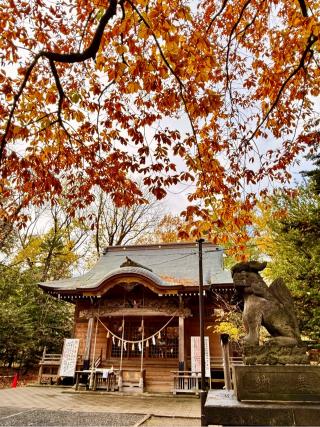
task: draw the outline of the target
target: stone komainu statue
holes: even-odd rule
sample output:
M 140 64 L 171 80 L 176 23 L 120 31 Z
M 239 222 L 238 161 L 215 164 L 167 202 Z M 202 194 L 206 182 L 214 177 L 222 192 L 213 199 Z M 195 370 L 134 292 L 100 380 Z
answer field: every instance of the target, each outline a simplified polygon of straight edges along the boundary
M 231 270 L 235 288 L 243 292 L 244 300 L 243 320 L 245 329 L 247 334 L 244 339 L 245 343 L 251 345 L 259 345 L 259 331 L 261 326 L 265 327 L 272 337 L 269 341 L 285 346 L 298 344 L 300 341 L 300 334 L 296 317 L 294 312 L 293 301 L 289 291 L 282 279 L 277 279 L 268 287 L 259 273 L 266 267 L 267 263 L 262 263 L 251 261 L 236 264 Z

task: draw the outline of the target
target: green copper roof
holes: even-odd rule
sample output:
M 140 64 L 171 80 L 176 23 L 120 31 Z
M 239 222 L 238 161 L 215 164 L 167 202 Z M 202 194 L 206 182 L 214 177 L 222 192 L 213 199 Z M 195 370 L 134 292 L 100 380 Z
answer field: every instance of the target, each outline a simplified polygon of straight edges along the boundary
M 95 289 L 105 281 L 120 274 L 134 274 L 142 276 L 151 280 L 157 285 L 166 287 L 179 285 L 188 286 L 197 286 L 199 282 L 199 265 L 198 246 L 194 243 L 179 243 L 174 244 L 123 246 L 108 247 L 93 268 L 82 276 L 55 281 L 42 282 L 40 286 L 44 288 L 59 291 L 86 290 Z M 232 280 L 230 272 L 223 269 L 223 249 L 210 243 L 203 243 L 203 269 L 204 285 L 215 285 L 231 284 Z

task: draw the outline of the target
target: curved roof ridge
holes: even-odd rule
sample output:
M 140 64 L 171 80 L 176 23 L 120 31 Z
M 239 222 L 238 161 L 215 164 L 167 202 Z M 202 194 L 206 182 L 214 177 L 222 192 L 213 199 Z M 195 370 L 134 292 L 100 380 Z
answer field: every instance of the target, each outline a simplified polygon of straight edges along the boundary
M 120 267 L 115 269 L 108 272 L 98 284 L 97 282 L 95 287 L 99 287 L 102 283 L 113 277 L 117 275 L 130 274 L 136 274 L 141 276 L 141 275 L 152 280 L 157 285 L 161 286 L 165 285 L 164 281 L 157 275 L 149 270 L 146 269 L 142 267 L 131 266 L 129 267 Z M 91 283 L 87 286 L 80 286 L 80 289 L 92 288 L 92 287 Z

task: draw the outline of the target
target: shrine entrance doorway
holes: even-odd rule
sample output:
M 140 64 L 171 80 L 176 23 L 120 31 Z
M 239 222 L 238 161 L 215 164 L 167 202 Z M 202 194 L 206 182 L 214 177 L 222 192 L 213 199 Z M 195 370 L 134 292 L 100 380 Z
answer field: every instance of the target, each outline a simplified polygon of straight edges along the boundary
M 121 317 L 112 317 L 99 319 L 105 331 L 106 342 L 104 366 L 108 366 L 123 372 L 128 378 L 132 375 L 133 381 L 137 384 L 137 378 L 139 373 L 143 380 L 143 388 L 149 391 L 169 391 L 172 387 L 172 371 L 177 370 L 179 365 L 179 318 L 174 316 L 170 317 L 166 316 L 150 316 L 144 317 L 125 316 Z

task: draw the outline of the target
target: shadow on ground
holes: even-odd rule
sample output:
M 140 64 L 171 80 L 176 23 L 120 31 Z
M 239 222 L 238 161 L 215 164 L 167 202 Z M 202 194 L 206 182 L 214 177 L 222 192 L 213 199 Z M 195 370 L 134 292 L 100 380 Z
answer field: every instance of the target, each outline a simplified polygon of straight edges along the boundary
M 166 417 L 152 416 L 146 420 L 143 424 L 140 425 L 143 427 L 150 427 L 167 426 L 173 427 L 171 426 L 177 427 L 200 426 L 201 424 L 200 419 L 198 418 L 194 418 L 172 417 Z

